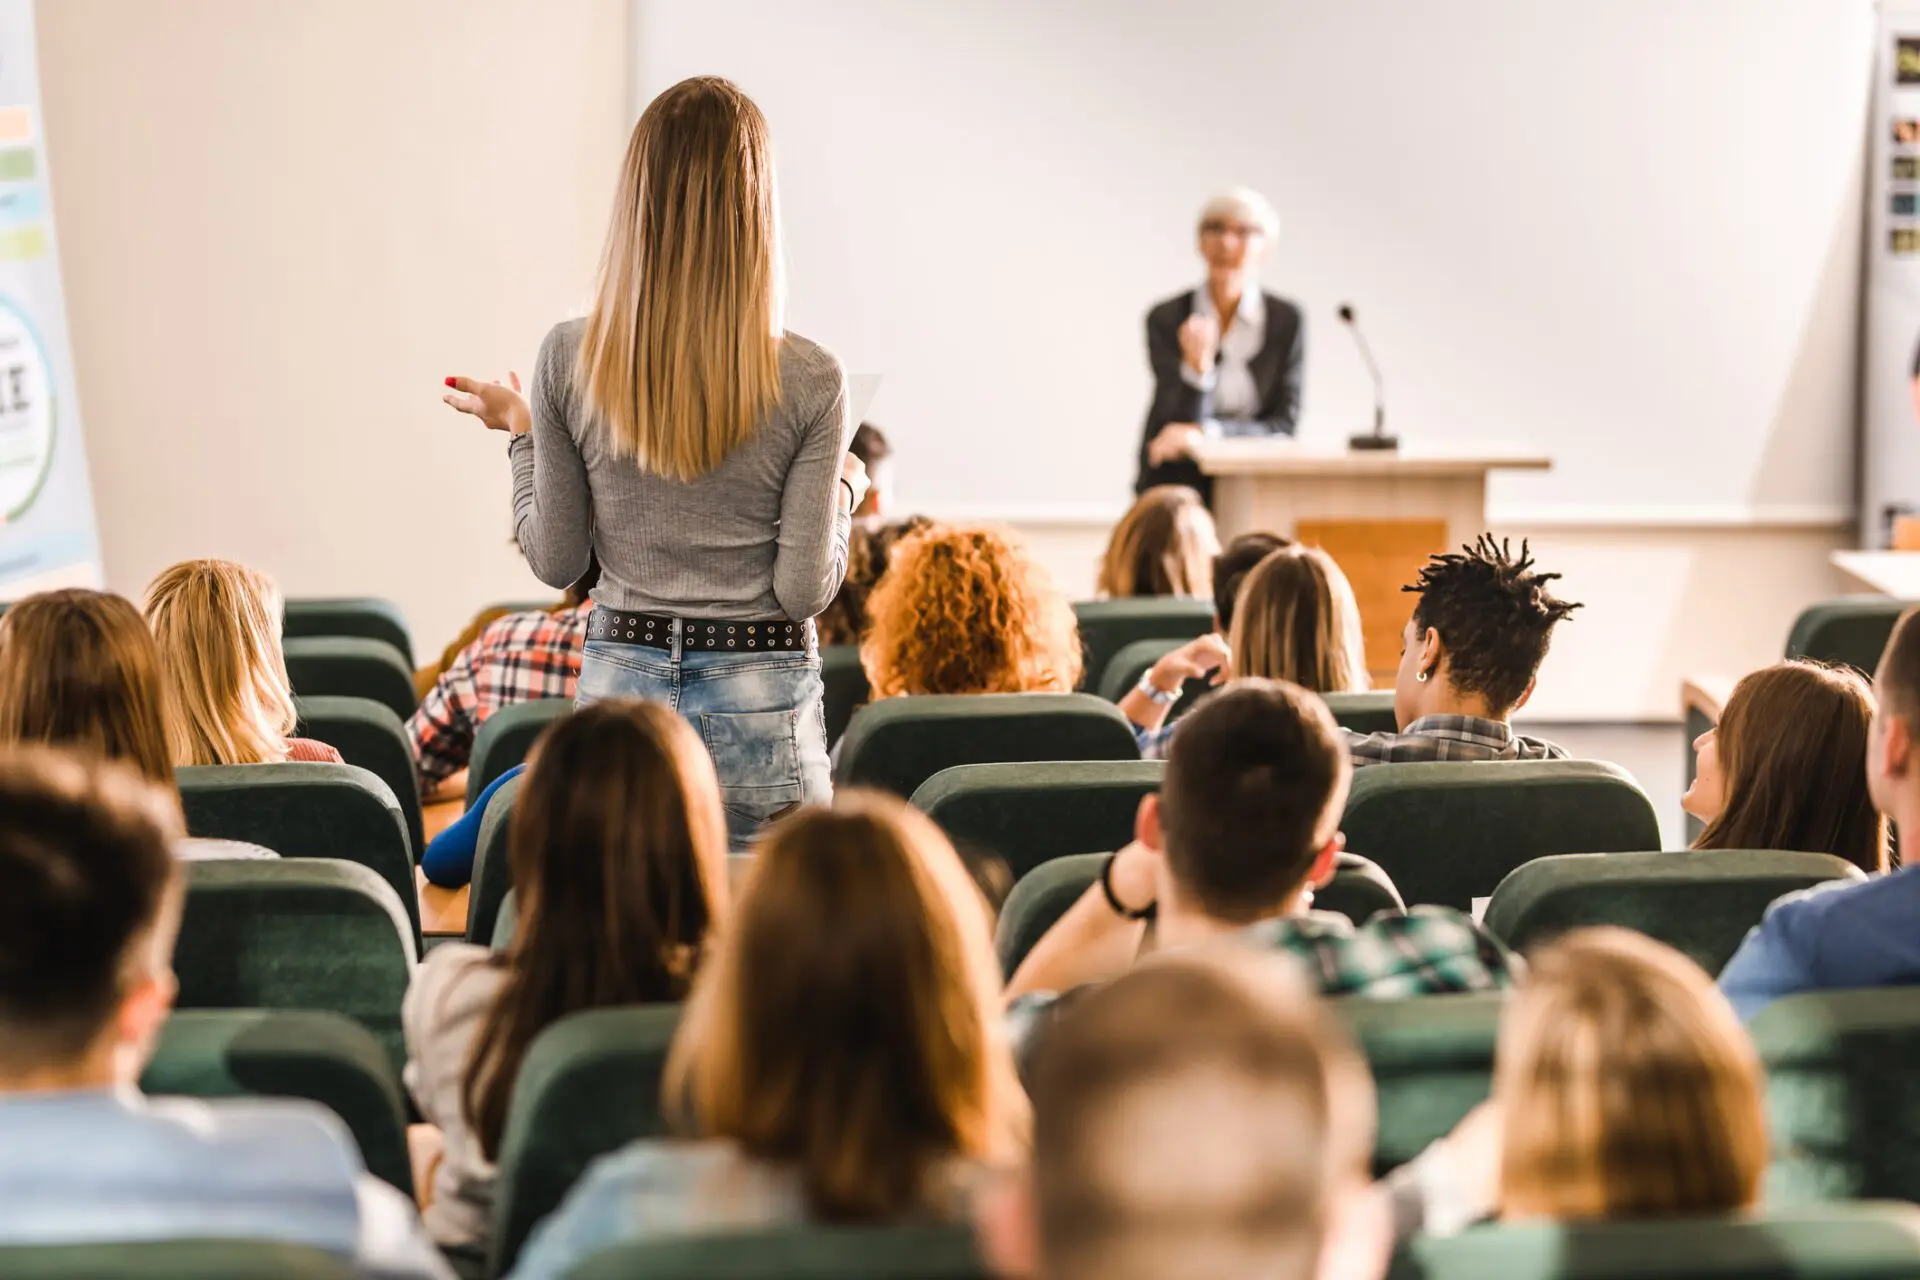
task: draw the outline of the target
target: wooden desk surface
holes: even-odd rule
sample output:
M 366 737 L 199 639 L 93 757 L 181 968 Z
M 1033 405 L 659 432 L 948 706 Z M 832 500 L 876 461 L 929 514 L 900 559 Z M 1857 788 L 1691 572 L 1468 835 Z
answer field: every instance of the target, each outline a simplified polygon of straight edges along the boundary
M 1496 470 L 1545 471 L 1552 467 L 1551 458 L 1532 450 L 1495 444 L 1450 445 L 1443 442 L 1407 442 L 1400 450 L 1353 451 L 1340 441 L 1298 441 L 1284 437 L 1214 439 L 1204 442 L 1194 455 L 1203 473 L 1216 476 L 1257 474 L 1374 476 L 1403 478 L 1472 477 Z
M 1920 599 L 1920 552 L 1880 551 L 1836 551 L 1830 557 L 1831 563 L 1867 589 L 1899 599 Z
M 465 933 L 467 923 L 469 887 L 452 890 L 429 884 L 420 870 L 416 867 L 416 879 L 420 902 L 423 933 L 427 935 L 460 935 Z M 426 837 L 430 841 L 462 815 L 465 807 L 463 798 L 455 798 L 425 805 L 423 809 L 423 823 Z

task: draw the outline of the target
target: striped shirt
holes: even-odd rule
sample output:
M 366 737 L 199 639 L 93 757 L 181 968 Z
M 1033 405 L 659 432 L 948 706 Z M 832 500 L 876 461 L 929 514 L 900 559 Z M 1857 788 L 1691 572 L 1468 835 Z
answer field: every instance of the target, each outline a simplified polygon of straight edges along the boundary
M 1431 715 L 1417 719 L 1400 732 L 1365 735 L 1343 730 L 1355 766 L 1407 762 L 1542 760 L 1567 758 L 1567 752 L 1556 744 L 1519 735 L 1505 722 L 1464 715 Z

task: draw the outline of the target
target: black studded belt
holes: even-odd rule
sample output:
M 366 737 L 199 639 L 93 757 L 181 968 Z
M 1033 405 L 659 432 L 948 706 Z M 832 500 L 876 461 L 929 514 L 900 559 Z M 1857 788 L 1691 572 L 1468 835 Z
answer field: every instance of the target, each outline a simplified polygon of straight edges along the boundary
M 678 633 L 683 651 L 805 651 L 810 647 L 812 623 L 808 622 L 681 619 L 657 614 L 615 610 L 597 605 L 590 612 L 586 638 L 670 650 Z

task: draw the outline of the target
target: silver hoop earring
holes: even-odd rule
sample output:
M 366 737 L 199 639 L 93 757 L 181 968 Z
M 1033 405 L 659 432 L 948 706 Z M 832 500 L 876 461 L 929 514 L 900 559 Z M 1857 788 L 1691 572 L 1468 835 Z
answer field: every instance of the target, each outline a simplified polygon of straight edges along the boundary
M 1421 671 L 1416 676 L 1417 682 L 1422 683 L 1428 682 L 1429 678 L 1429 673 L 1425 671 Z

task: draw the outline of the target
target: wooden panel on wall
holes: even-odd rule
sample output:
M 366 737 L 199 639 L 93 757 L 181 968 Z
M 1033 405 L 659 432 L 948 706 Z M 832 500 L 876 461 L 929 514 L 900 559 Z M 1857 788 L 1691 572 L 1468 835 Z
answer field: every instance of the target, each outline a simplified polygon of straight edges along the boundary
M 1401 589 L 1413 582 L 1429 555 L 1446 550 L 1448 528 L 1445 520 L 1427 519 L 1390 520 L 1302 519 L 1296 522 L 1294 536 L 1302 543 L 1321 547 L 1339 564 L 1352 585 L 1361 616 L 1369 669 L 1377 685 L 1391 682 L 1397 665 L 1402 632 L 1411 612 L 1413 598 Z

